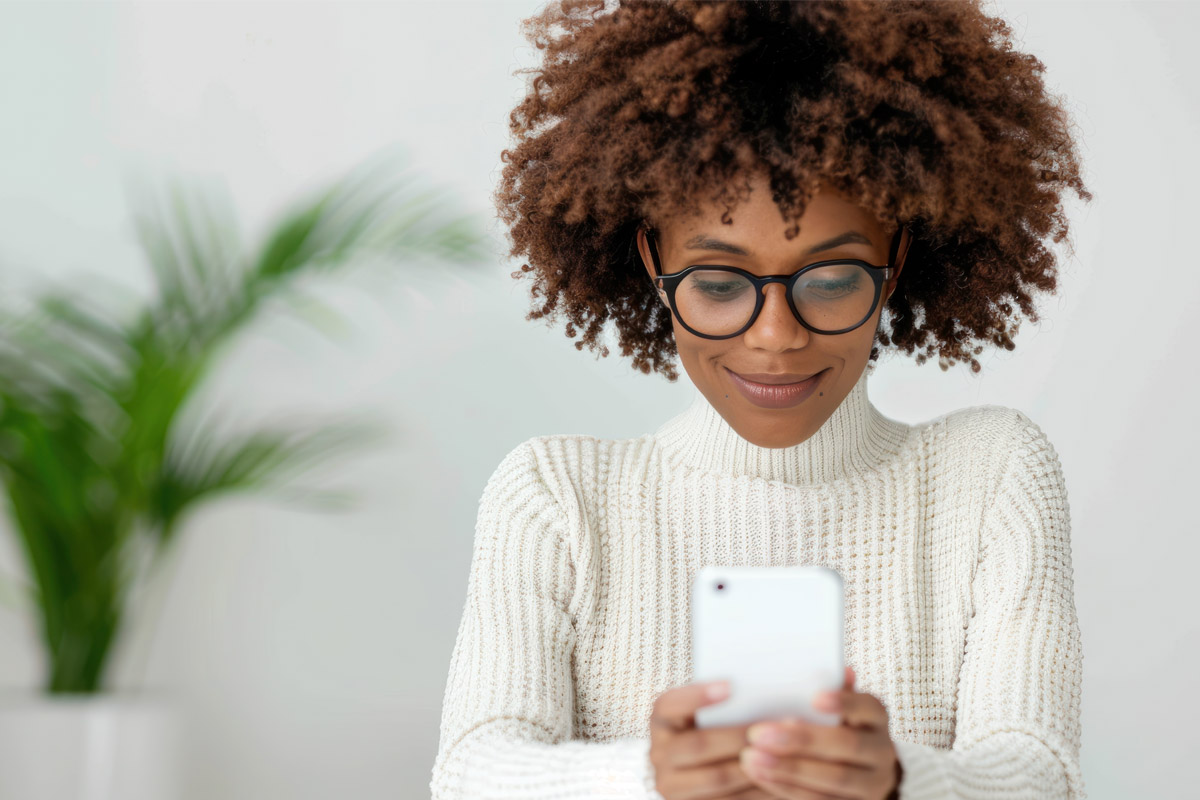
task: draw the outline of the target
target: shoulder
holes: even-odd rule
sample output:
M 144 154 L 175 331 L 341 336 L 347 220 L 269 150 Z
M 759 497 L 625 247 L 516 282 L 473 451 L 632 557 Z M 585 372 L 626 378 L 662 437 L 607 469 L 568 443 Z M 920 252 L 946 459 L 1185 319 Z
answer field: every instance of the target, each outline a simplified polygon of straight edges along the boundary
M 550 497 L 564 509 L 582 509 L 591 505 L 599 485 L 618 471 L 637 471 L 638 465 L 648 462 L 652 448 L 649 436 L 623 439 L 611 439 L 582 434 L 551 434 L 531 437 L 519 443 L 503 456 L 488 483 L 516 475 L 522 475 L 538 481 Z
M 1064 536 L 1069 525 L 1069 507 L 1066 483 L 1058 450 L 1042 426 L 1021 410 L 997 405 L 983 405 L 959 410 L 946 417 L 960 441 L 986 452 L 984 480 L 987 487 L 987 519 L 1010 531 L 1028 527 L 1060 527 Z
M 962 408 L 912 426 L 918 429 L 920 436 L 928 440 L 942 440 L 950 445 L 990 453 L 1005 461 L 1014 456 L 1058 455 L 1049 438 L 1041 426 L 1019 409 L 998 405 L 988 404 Z
M 1055 473 L 1061 476 L 1061 462 L 1056 448 L 1042 426 L 1018 409 L 995 405 L 986 405 L 963 409 L 953 415 L 965 439 L 989 450 L 997 460 L 1002 480 Z
M 1009 451 L 1023 443 L 1037 439 L 1045 440 L 1045 433 L 1030 417 L 1019 409 L 993 404 L 985 404 L 958 409 L 917 425 L 929 435 L 944 434 L 955 443 L 991 450 Z
M 1000 491 L 1003 483 L 1037 481 L 1045 483 L 1061 482 L 1061 463 L 1056 449 L 1044 429 L 1023 411 L 1008 406 L 985 404 L 958 409 L 912 426 L 924 450 L 950 462 L 954 471 L 970 475 L 975 487 L 993 497 Z

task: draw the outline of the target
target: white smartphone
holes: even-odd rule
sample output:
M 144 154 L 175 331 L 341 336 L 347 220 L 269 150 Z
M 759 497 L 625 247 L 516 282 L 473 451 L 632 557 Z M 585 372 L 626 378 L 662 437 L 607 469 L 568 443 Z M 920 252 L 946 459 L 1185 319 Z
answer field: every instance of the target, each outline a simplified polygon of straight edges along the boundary
M 697 727 L 731 726 L 792 716 L 827 725 L 840 724 L 841 714 L 814 709 L 812 703 L 817 693 L 844 687 L 844 599 L 842 578 L 837 571 L 821 566 L 768 567 L 731 567 L 703 566 L 697 572 L 692 583 L 691 612 L 693 673 L 695 682 L 730 680 L 731 695 L 725 700 L 698 708 L 694 719 Z

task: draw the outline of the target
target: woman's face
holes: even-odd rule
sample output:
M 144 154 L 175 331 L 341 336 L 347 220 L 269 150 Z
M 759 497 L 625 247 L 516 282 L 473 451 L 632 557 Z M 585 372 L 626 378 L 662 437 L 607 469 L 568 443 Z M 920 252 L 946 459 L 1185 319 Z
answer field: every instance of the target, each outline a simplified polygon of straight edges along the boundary
M 712 341 L 690 333 L 671 315 L 677 347 L 683 367 L 703 395 L 741 437 L 758 446 L 774 448 L 790 447 L 808 439 L 827 421 L 859 379 L 867 363 L 884 303 L 895 287 L 898 272 L 886 281 L 880 301 L 870 318 L 851 332 L 832 335 L 816 334 L 801 325 L 789 308 L 784 284 L 772 283 L 764 289 L 764 304 L 753 326 L 737 337 Z M 757 275 L 791 274 L 816 261 L 846 257 L 864 260 L 873 265 L 885 265 L 894 229 L 884 229 L 869 213 L 827 188 L 819 188 L 800 219 L 800 233 L 790 241 L 783 236 L 786 227 L 772 198 L 766 177 L 760 174 L 751 180 L 752 193 L 731 212 L 732 225 L 721 224 L 722 207 L 712 203 L 696 218 L 667 222 L 654 232 L 664 275 L 698 264 L 737 266 Z M 766 408 L 746 397 L 732 373 L 819 374 L 814 388 L 803 401 L 788 408 Z M 653 279 L 654 265 L 645 235 L 639 230 L 637 240 L 644 266 Z M 705 249 L 702 241 L 727 243 L 743 250 L 745 255 Z M 902 265 L 908 242 L 907 231 L 899 246 L 898 262 Z M 832 240 L 845 238 L 841 244 L 826 245 Z

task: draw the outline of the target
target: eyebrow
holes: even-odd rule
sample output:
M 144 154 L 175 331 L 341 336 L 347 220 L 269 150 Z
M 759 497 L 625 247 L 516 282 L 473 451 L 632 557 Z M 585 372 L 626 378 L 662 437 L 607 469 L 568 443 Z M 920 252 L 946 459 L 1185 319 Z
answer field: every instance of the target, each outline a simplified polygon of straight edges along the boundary
M 737 245 L 717 239 L 711 238 L 704 234 L 700 234 L 685 242 L 685 247 L 690 250 L 698 250 L 722 252 L 742 256 L 749 256 L 753 254 Z M 848 231 L 811 247 L 804 252 L 803 256 L 807 256 L 847 244 L 861 244 L 872 245 L 870 239 L 858 231 Z

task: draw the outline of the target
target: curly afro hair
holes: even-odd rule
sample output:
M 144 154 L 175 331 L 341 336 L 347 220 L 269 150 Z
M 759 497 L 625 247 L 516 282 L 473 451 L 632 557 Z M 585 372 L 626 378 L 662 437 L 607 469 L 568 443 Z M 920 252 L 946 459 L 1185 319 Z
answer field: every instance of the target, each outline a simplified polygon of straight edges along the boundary
M 636 229 L 664 216 L 694 213 L 705 197 L 723 204 L 725 223 L 738 198 L 732 185 L 753 170 L 764 170 L 791 239 L 816 184 L 828 185 L 875 215 L 887 229 L 907 224 L 913 238 L 896 290 L 888 300 L 869 359 L 874 363 L 882 345 L 916 355 L 918 365 L 936 354 L 942 369 L 963 360 L 979 373 L 980 341 L 1011 349 L 1023 315 L 1038 322 L 1030 291 L 1056 289 L 1056 258 L 1041 240 L 1067 240 L 1068 224 L 1060 202 L 1067 186 L 1088 202 L 1068 114 L 1044 86 L 1040 59 L 1013 49 L 1009 25 L 984 13 L 978 0 L 931 2 L 882 1 L 706 2 L 695 0 L 558 0 L 522 22 L 522 32 L 544 55 L 525 96 L 509 116 L 514 145 L 502 152 L 503 173 L 493 198 L 512 239 L 510 255 L 526 261 L 513 277 L 532 276 L 533 319 L 565 311 L 567 336 L 609 355 L 598 338 L 611 318 L 622 350 L 644 374 L 655 370 L 675 382 L 675 343 L 669 310 L 658 300 L 635 247 Z

